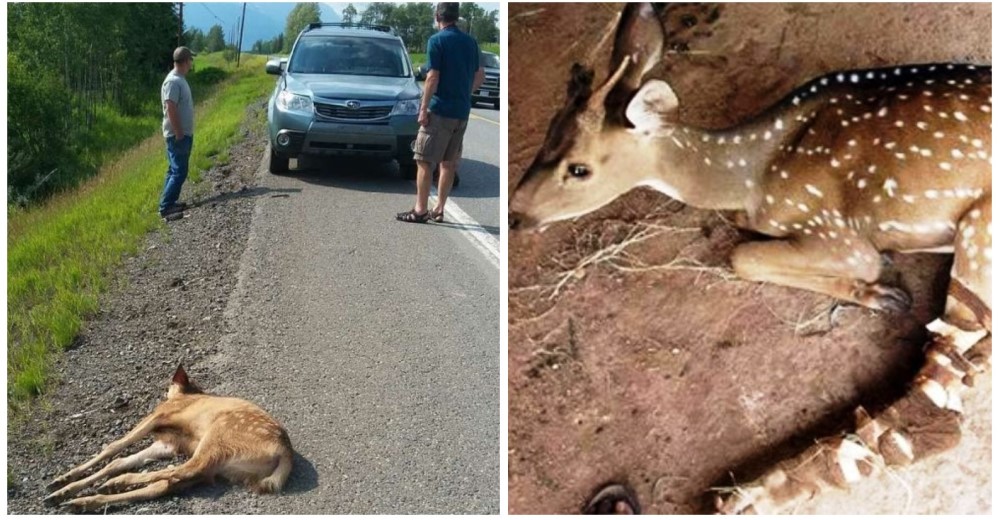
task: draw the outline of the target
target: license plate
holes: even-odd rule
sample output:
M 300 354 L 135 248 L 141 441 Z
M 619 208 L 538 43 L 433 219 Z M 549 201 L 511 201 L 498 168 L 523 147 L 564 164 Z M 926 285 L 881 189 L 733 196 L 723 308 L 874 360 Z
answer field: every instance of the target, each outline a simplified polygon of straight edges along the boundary
M 480 96 L 488 97 L 489 96 L 489 92 L 485 90 L 480 90 L 479 93 Z

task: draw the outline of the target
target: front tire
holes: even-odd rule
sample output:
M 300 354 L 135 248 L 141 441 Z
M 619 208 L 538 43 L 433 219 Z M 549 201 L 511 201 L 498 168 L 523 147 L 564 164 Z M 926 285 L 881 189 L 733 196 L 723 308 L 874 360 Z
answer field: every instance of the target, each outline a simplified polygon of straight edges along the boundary
M 289 170 L 289 157 L 280 155 L 272 150 L 270 153 L 269 168 L 269 173 L 276 175 L 287 174 Z

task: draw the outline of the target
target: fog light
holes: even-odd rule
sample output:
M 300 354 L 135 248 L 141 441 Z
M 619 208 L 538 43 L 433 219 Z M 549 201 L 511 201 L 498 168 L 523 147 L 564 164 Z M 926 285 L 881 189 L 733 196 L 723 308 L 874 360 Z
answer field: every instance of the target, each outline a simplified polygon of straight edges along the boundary
M 277 142 L 279 146 L 285 147 L 289 145 L 290 143 L 290 138 L 288 134 L 279 134 L 277 137 Z

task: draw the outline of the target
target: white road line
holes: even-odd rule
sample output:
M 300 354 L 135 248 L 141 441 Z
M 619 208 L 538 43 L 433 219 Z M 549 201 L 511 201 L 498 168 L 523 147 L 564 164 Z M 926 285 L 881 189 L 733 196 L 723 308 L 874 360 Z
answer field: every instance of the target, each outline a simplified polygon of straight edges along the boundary
M 462 225 L 463 234 L 472 242 L 495 268 L 499 269 L 500 256 L 499 251 L 499 240 L 495 237 L 474 219 L 461 209 L 459 205 L 453 200 L 448 200 L 445 210 L 446 222 Z M 428 206 L 432 207 L 436 204 L 437 194 L 436 187 L 432 186 L 431 195 Z

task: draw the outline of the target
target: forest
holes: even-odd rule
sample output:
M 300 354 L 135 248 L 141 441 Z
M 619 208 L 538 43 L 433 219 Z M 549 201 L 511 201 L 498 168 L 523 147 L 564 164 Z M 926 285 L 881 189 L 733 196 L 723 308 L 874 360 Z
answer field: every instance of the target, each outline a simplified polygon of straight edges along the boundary
M 23 205 L 70 186 L 94 174 L 106 155 L 123 149 L 148 136 L 160 117 L 157 88 L 171 65 L 171 52 L 177 44 L 178 17 L 173 4 L 103 3 L 13 3 L 8 5 L 8 205 Z

